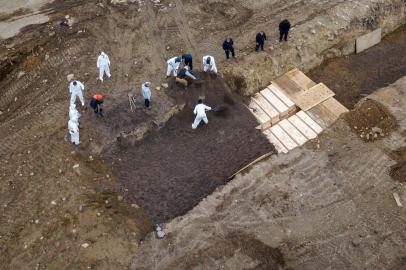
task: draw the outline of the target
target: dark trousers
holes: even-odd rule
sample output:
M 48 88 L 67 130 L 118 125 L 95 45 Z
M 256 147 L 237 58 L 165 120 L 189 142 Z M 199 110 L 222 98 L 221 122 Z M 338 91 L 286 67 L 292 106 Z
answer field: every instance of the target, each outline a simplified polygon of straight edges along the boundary
M 185 65 L 189 66 L 190 70 L 193 70 L 193 60 L 191 59 L 185 59 Z
M 231 51 L 232 57 L 235 57 L 235 53 L 234 48 L 230 48 L 229 50 L 225 50 L 226 58 L 229 59 L 230 55 L 230 53 Z
M 150 100 L 148 99 L 143 100 L 145 101 L 145 107 L 148 108 L 149 108 L 150 104 Z
M 256 43 L 256 51 L 259 51 L 260 47 L 263 52 L 264 48 L 264 42 L 260 43 Z
M 284 38 L 285 41 L 287 41 L 289 30 L 287 31 L 280 31 L 280 40 L 281 42 Z

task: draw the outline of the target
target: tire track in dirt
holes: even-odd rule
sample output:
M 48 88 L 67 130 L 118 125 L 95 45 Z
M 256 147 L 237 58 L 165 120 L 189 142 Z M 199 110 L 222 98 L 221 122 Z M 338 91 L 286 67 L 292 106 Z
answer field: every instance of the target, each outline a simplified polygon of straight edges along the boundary
M 166 50 L 163 46 L 164 43 L 161 37 L 160 32 L 157 21 L 155 12 L 154 11 L 152 3 L 149 1 L 147 1 L 146 8 L 146 16 L 145 18 L 149 26 L 148 28 L 149 40 L 152 44 L 154 51 L 151 55 L 153 59 L 153 63 L 163 63 L 160 65 L 155 64 L 154 67 L 157 71 L 161 70 L 165 63 L 167 59 Z

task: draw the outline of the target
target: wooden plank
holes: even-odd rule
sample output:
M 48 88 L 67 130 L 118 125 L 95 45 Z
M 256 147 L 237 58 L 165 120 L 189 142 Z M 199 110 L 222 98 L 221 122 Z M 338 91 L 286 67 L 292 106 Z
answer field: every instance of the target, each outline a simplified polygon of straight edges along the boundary
M 313 81 L 297 68 L 295 68 L 286 73 L 287 77 L 298 85 L 303 89 L 306 91 L 316 85 L 317 84 Z
M 381 42 L 382 34 L 382 29 L 380 28 L 377 29 L 356 39 L 356 52 L 357 54 Z
M 299 111 L 296 115 L 304 122 L 314 131 L 318 134 L 320 134 L 323 130 L 324 129 L 308 115 L 304 112 L 303 111 Z
M 275 137 L 289 150 L 291 150 L 297 147 L 298 146 L 296 142 L 279 126 L 279 124 L 276 125 L 270 128 L 270 130 Z
M 287 119 L 293 125 L 308 139 L 313 139 L 317 137 L 317 135 L 313 129 L 312 129 L 296 115 L 294 115 Z
M 319 104 L 314 107 L 306 112 L 309 116 L 321 126 L 324 128 L 326 128 L 333 124 L 337 119 L 338 117 L 333 114 L 330 110 L 321 104 Z
M 340 115 L 349 111 L 346 107 L 336 100 L 336 99 L 332 97 L 321 103 L 324 107 L 328 108 L 335 116 L 339 117 Z
M 278 125 L 299 145 L 303 145 L 309 140 L 297 129 L 286 119 L 283 119 Z
M 262 130 L 270 127 L 271 125 L 271 118 L 261 109 L 257 103 L 252 100 L 251 101 L 248 107 L 248 108 L 255 117 L 259 123 Z
M 260 94 L 264 96 L 264 97 L 268 102 L 272 104 L 272 106 L 276 108 L 280 114 L 281 115 L 280 118 L 281 118 L 286 115 L 287 115 L 289 110 L 287 106 L 277 97 L 268 89 L 266 89 L 260 92 Z
M 268 130 L 263 131 L 264 134 L 268 139 L 274 146 L 278 153 L 288 153 L 288 149 L 274 136 L 270 130 L 271 129 L 266 129 Z
M 274 153 L 273 151 L 268 153 L 267 153 L 257 158 L 253 161 L 248 164 L 239 170 L 227 179 L 229 179 L 229 180 L 233 178 L 239 173 L 252 166 L 266 158 L 272 155 Z
M 279 123 L 279 112 L 265 99 L 262 95 L 258 93 L 252 98 L 263 110 L 271 119 L 271 124 L 276 124 L 278 121 Z
M 326 86 L 322 83 L 321 83 L 317 85 L 304 92 L 299 95 L 295 96 L 293 99 L 296 105 L 304 111 L 307 111 L 312 108 L 335 95 L 333 91 L 332 91 Z
M 296 110 L 296 107 L 294 103 L 283 91 L 277 84 L 272 84 L 267 87 L 267 88 L 283 102 L 289 109 L 289 111 L 292 111 Z

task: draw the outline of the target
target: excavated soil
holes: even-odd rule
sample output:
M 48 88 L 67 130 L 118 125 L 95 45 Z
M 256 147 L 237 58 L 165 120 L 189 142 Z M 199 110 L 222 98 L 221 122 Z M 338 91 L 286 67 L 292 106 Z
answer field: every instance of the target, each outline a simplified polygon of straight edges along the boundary
M 406 182 L 406 147 L 401 147 L 391 153 L 391 157 L 398 163 L 393 166 L 392 165 L 390 172 L 390 176 L 395 180 L 404 183 Z
M 241 102 L 240 98 L 230 92 L 223 81 L 219 78 L 210 78 L 201 74 L 197 74 L 201 80 L 189 86 L 187 90 L 172 83 L 167 91 L 179 104 L 185 104 L 184 109 L 167 122 L 161 130 L 150 132 L 144 140 L 136 142 L 121 141 L 109 155 L 114 161 L 114 171 L 126 193 L 128 200 L 135 202 L 145 209 L 154 223 L 164 222 L 184 214 L 219 186 L 225 184 L 228 178 L 243 166 L 260 156 L 273 150 L 273 146 L 269 142 L 256 128 L 257 122 Z M 206 104 L 213 107 L 221 105 L 224 110 L 217 112 L 207 112 L 209 120 L 208 125 L 201 124 L 195 131 L 190 127 L 194 119 L 193 110 L 199 97 L 203 97 Z
M 352 130 L 356 133 L 365 141 L 372 141 L 380 139 L 388 135 L 394 130 L 398 127 L 396 119 L 383 105 L 373 100 L 367 99 L 358 106 L 352 111 L 344 116 L 344 117 L 350 126 Z M 371 129 L 375 127 L 383 130 L 379 134 L 375 134 Z
M 331 59 L 309 72 L 309 76 L 316 82 L 323 82 L 334 91 L 338 100 L 351 110 L 361 98 L 367 96 L 377 89 L 384 87 L 394 82 L 400 78 L 406 75 L 406 41 L 406 26 L 403 26 L 392 33 L 384 37 L 381 43 L 359 54 L 355 54 L 343 57 Z

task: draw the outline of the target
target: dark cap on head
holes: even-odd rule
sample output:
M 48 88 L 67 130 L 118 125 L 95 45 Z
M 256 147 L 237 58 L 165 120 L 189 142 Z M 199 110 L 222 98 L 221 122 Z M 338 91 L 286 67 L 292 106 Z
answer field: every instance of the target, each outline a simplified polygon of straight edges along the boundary
M 73 81 L 73 85 L 76 86 L 77 84 L 77 82 L 75 81 Z
M 207 57 L 206 62 L 206 64 L 210 64 L 211 62 L 211 57 Z
M 203 102 L 202 98 L 201 100 L 200 98 L 198 101 L 198 104 L 202 104 Z

